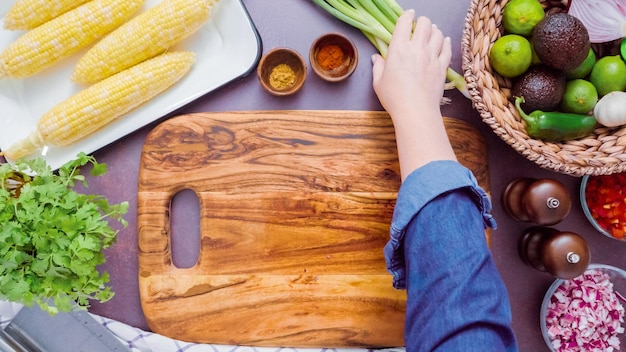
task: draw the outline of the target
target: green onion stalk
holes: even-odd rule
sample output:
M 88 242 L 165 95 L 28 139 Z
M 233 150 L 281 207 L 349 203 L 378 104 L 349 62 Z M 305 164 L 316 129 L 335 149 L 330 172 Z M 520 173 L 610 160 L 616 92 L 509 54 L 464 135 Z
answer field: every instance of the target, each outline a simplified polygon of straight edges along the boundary
M 375 47 L 382 57 L 386 57 L 391 39 L 397 20 L 404 10 L 395 0 L 311 0 L 316 4 L 338 19 L 360 30 L 365 36 Z M 465 97 L 470 98 L 466 83 L 464 77 L 453 69 L 448 66 L 446 74 L 446 81 L 445 89 L 458 89 Z

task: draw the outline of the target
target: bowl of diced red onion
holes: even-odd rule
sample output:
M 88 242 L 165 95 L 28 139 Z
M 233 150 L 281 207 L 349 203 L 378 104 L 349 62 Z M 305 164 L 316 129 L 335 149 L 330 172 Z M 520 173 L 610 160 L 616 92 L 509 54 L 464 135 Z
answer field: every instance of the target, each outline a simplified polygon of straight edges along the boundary
M 600 351 L 618 351 L 625 346 L 624 321 L 626 302 L 626 271 L 609 265 L 599 264 L 590 264 L 585 273 L 573 279 L 568 280 L 558 279 L 550 286 L 543 300 L 540 313 L 541 319 L 541 330 L 545 341 L 551 351 L 559 352 L 572 351 L 583 351 L 587 352 Z
M 587 175 L 582 177 L 580 188 L 580 199 L 583 212 L 588 220 L 596 230 L 605 236 L 614 239 L 622 241 L 626 241 L 626 173 L 615 173 L 617 174 L 592 176 Z

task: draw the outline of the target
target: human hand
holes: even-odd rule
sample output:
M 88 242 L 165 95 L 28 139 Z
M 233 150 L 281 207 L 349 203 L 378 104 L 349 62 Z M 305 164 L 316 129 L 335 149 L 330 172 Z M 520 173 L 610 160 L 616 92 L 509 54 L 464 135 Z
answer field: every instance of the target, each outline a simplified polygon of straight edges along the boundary
M 444 37 L 441 31 L 426 17 L 419 17 L 413 26 L 414 11 L 408 10 L 401 15 L 397 22 L 388 51 L 386 60 L 379 55 L 373 55 L 373 87 L 381 103 L 394 122 L 402 181 L 413 171 L 431 161 L 440 160 L 457 160 L 447 135 L 440 109 L 440 103 L 443 93 L 446 73 L 451 57 L 451 47 L 450 38 Z
M 446 71 L 449 65 L 451 57 L 451 49 L 450 38 L 444 37 L 441 31 L 426 17 L 419 17 L 415 23 L 415 28 L 413 29 L 414 10 L 407 10 L 398 19 L 388 51 L 386 60 L 377 54 L 373 56 L 373 87 L 381 103 L 393 118 L 405 116 L 416 116 L 415 113 L 424 111 L 425 107 L 432 109 L 438 109 L 443 93 Z

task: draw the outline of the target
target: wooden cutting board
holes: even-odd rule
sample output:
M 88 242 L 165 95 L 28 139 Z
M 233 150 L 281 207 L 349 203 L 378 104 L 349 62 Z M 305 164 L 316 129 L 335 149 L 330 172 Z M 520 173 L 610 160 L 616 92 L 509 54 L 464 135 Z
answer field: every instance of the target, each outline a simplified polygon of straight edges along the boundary
M 301 347 L 369 347 L 402 346 L 406 296 L 404 291 L 393 289 L 383 256 L 400 179 L 393 124 L 386 113 L 359 111 L 264 111 L 256 112 L 199 113 L 174 117 L 160 124 L 147 135 L 141 157 L 138 196 L 139 287 L 142 307 L 149 326 L 155 332 L 180 340 L 203 343 Z M 200 205 L 201 248 L 197 264 L 190 268 L 178 268 L 171 262 L 170 205 L 174 196 L 187 188 L 195 191 Z M 487 156 L 483 138 L 472 126 L 460 120 L 445 117 L 446 127 L 460 162 L 472 170 L 483 187 L 489 192 Z

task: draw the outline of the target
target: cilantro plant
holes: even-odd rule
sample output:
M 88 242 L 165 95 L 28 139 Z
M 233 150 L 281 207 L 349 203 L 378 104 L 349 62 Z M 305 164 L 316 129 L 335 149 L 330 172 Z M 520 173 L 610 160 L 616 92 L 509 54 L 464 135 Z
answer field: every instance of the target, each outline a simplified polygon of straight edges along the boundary
M 126 227 L 127 223 L 122 216 L 128 211 L 128 202 L 110 204 L 104 196 L 79 193 L 73 187 L 79 182 L 86 188 L 88 183 L 79 170 L 87 164 L 92 164 L 91 175 L 98 176 L 106 174 L 106 164 L 100 164 L 91 156 L 81 153 L 74 160 L 70 161 L 54 172 L 42 158 L 21 161 L 12 165 L 5 163 L 0 165 L 0 262 L 0 298 L 30 307 L 36 303 L 44 310 L 53 315 L 60 311 L 70 311 L 77 305 L 82 309 L 88 308 L 90 298 L 103 302 L 112 298 L 114 293 L 106 284 L 109 280 L 108 272 L 98 272 L 97 267 L 105 262 L 103 250 L 115 242 L 118 231 L 110 226 L 111 219 Z

